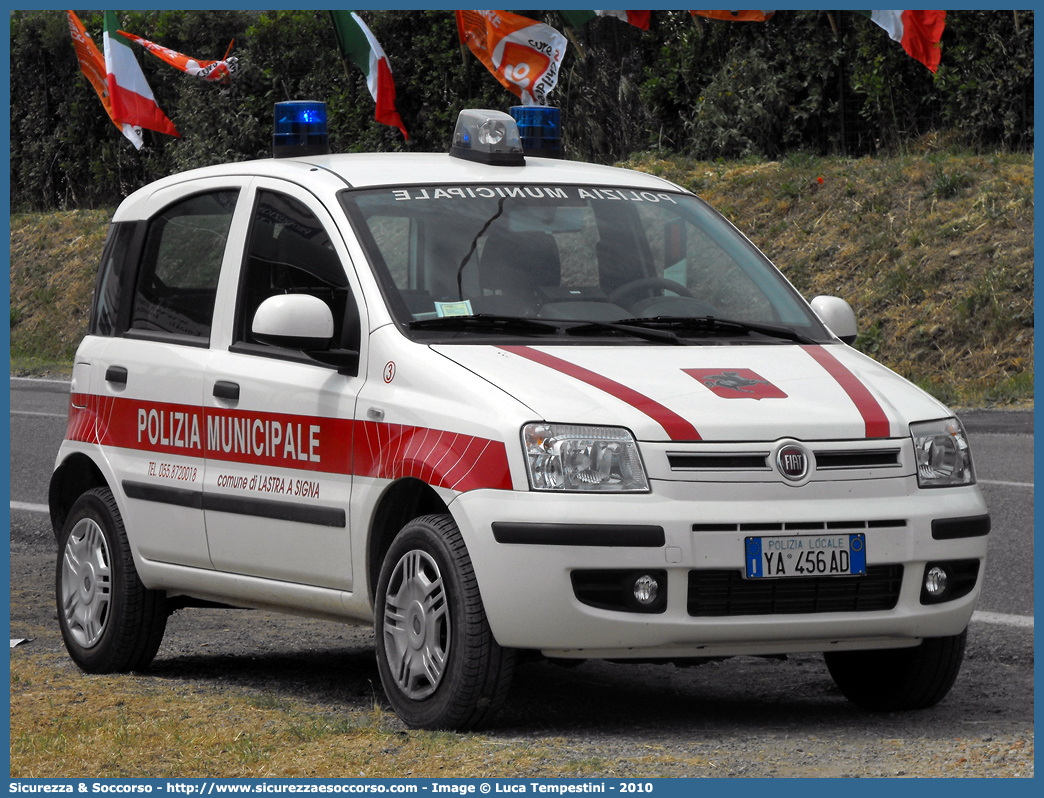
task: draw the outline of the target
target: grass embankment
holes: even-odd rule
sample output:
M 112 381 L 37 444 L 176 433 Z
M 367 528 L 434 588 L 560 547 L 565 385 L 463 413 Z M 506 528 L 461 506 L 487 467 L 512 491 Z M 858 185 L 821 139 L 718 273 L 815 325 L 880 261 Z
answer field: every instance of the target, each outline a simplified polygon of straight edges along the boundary
M 921 153 L 856 160 L 795 155 L 780 162 L 698 162 L 681 157 L 637 156 L 625 165 L 662 175 L 700 194 L 744 231 L 808 298 L 823 293 L 842 295 L 855 309 L 862 330 L 856 346 L 950 404 L 961 407 L 1029 403 L 1033 394 L 1033 157 L 1025 154 L 977 156 L 934 150 L 928 140 Z M 11 218 L 11 356 L 15 372 L 67 371 L 83 332 L 110 210 L 16 215 Z
M 1033 212 L 1033 156 L 1025 155 L 972 156 L 934 150 L 929 138 L 917 154 L 853 160 L 796 155 L 779 162 L 706 163 L 651 155 L 637 156 L 625 165 L 661 175 L 701 195 L 745 232 L 808 299 L 820 293 L 846 298 L 856 311 L 860 332 L 856 346 L 950 405 L 962 407 L 1026 404 L 1033 401 Z

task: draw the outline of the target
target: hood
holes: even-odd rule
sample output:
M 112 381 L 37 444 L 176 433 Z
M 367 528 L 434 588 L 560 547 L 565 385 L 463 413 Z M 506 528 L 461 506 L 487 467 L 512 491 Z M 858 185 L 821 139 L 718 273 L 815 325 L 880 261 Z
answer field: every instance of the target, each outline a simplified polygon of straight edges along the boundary
M 494 384 L 533 410 L 534 419 L 559 423 L 626 426 L 642 441 L 771 441 L 788 437 L 806 441 L 906 437 L 909 422 L 944 417 L 950 412 L 930 396 L 881 365 L 843 345 L 700 346 L 684 347 L 638 346 L 509 346 L 435 345 L 434 350 Z

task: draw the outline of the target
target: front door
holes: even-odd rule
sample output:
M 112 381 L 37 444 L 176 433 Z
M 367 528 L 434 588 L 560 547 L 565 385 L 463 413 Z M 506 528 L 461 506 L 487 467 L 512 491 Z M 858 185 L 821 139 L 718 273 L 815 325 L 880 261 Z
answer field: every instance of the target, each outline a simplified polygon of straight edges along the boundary
M 359 296 L 346 250 L 335 225 L 321 203 L 300 187 L 273 180 L 257 179 L 252 192 L 252 214 L 240 279 L 230 347 L 213 352 L 204 387 L 208 464 L 204 505 L 211 557 L 218 570 L 307 585 L 348 590 L 352 588 L 351 550 L 348 519 L 353 419 L 362 377 L 341 375 L 335 368 L 318 364 L 299 352 L 266 345 L 254 340 L 250 328 L 255 310 L 267 297 L 281 293 L 306 293 L 319 297 L 332 308 L 338 345 L 350 339 L 359 346 L 360 312 L 354 297 Z

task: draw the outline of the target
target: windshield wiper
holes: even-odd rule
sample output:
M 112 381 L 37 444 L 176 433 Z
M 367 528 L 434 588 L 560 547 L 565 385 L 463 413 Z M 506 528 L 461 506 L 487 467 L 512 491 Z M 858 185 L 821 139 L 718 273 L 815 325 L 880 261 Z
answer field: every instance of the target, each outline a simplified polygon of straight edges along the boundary
M 669 343 L 675 345 L 687 345 L 675 333 L 668 330 L 654 329 L 633 324 L 633 320 L 626 320 L 622 322 L 594 321 L 585 321 L 563 331 L 569 335 L 583 335 L 608 331 L 619 332 L 648 341 Z
M 684 339 L 687 334 L 732 335 L 753 333 L 804 344 L 817 344 L 814 339 L 786 327 L 712 317 L 673 317 L 633 318 L 616 321 L 550 320 L 490 314 L 475 314 L 464 316 L 449 316 L 410 321 L 407 326 L 410 330 L 427 330 L 461 332 L 495 332 L 526 335 L 551 335 L 560 334 L 581 336 L 609 332 L 621 333 L 644 340 L 675 345 L 687 345 Z
M 538 320 L 529 318 L 488 314 L 476 314 L 464 316 L 448 316 L 410 321 L 406 326 L 412 330 L 440 330 L 458 332 L 499 332 L 521 334 L 540 334 L 549 335 L 556 334 L 560 329 L 558 324 Z
M 803 344 L 816 344 L 820 342 L 788 327 L 707 316 L 699 317 L 672 317 L 660 316 L 651 318 L 635 318 L 620 320 L 617 324 L 638 326 L 665 330 L 686 331 L 691 330 L 697 333 L 712 334 L 742 334 L 753 333 Z

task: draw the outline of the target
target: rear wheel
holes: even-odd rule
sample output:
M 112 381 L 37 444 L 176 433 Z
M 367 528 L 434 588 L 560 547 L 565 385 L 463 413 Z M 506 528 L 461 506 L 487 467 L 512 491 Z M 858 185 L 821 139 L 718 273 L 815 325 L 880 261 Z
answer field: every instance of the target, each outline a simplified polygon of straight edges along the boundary
M 56 594 L 59 623 L 66 647 L 73 660 L 84 670 L 91 673 L 122 672 L 146 668 L 155 656 L 163 637 L 168 614 L 164 594 L 144 588 L 138 577 L 118 507 L 112 494 L 107 488 L 96 488 L 81 495 L 71 509 L 59 538 L 56 572 Z
M 943 699 L 954 684 L 963 660 L 967 630 L 957 636 L 924 639 L 920 645 L 909 648 L 825 653 L 825 660 L 830 674 L 845 697 L 858 706 L 871 711 L 900 711 L 922 709 L 933 706 Z
M 393 541 L 383 561 L 377 586 L 375 613 L 377 660 L 384 689 L 396 714 L 410 727 L 464 731 L 489 722 L 504 702 L 513 672 L 516 652 L 498 646 L 488 625 L 469 554 L 458 529 L 449 514 L 419 517 L 406 525 Z

